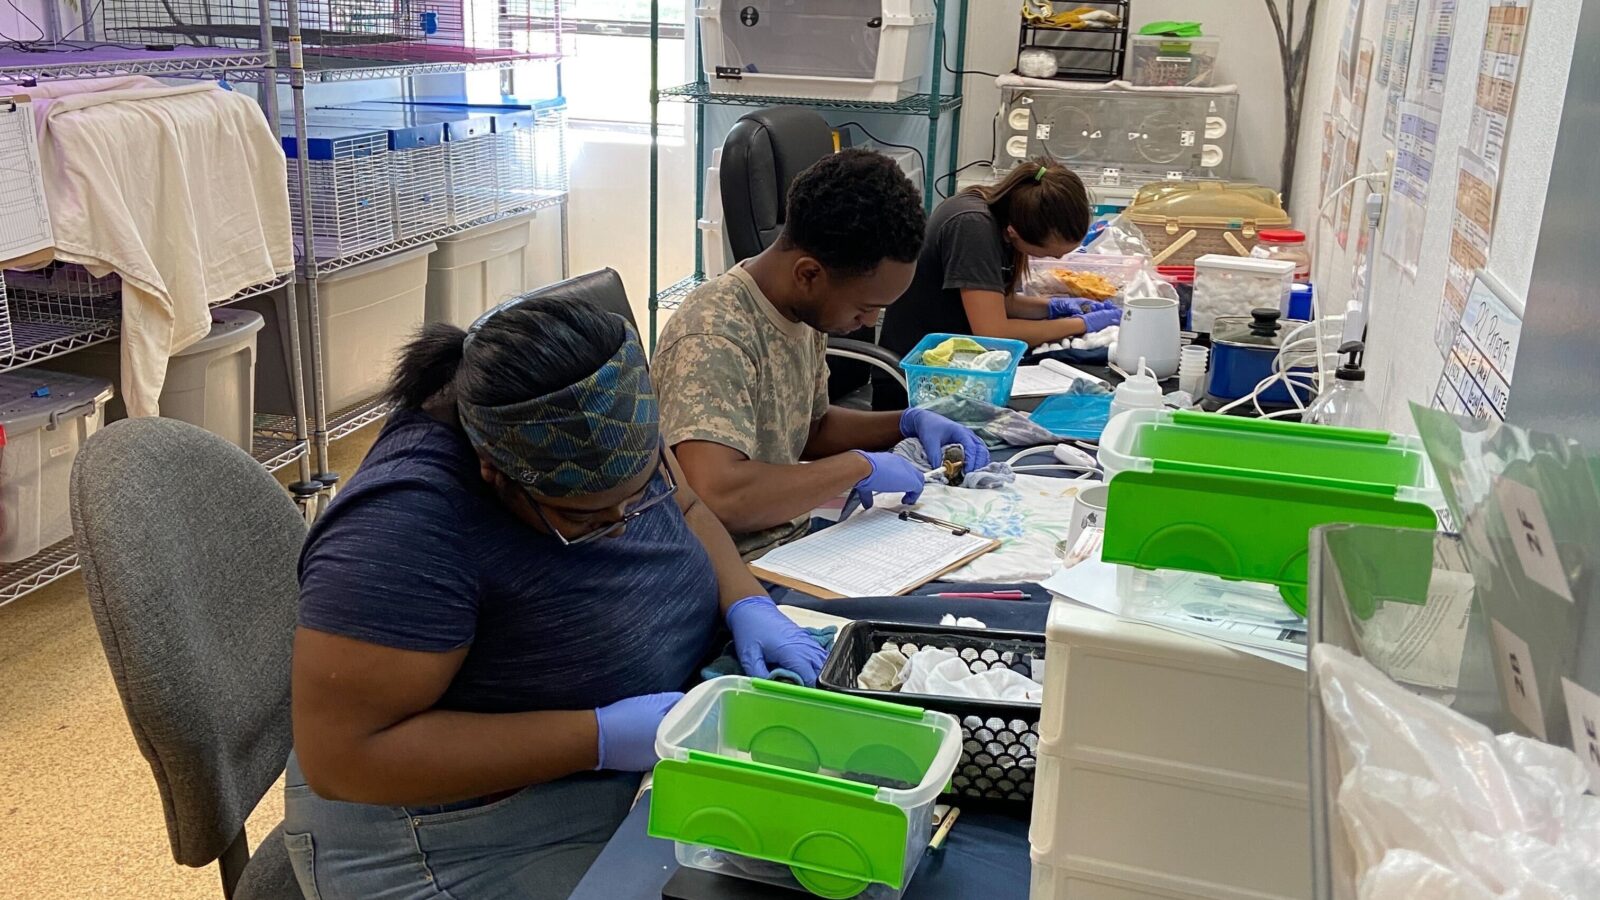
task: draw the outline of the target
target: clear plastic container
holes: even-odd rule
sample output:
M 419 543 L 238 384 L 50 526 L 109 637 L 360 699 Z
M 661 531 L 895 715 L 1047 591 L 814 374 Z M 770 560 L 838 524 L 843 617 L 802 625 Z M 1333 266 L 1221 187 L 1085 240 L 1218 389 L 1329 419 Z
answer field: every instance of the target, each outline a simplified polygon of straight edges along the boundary
M 1269 229 L 1258 232 L 1257 243 L 1251 250 L 1252 258 L 1287 260 L 1295 263 L 1294 281 L 1304 283 L 1309 282 L 1311 275 L 1311 257 L 1304 232 L 1292 229 Z
M 1060 269 L 1076 274 L 1091 274 L 1104 279 L 1117 291 L 1111 298 L 1094 297 L 1089 299 L 1121 299 L 1122 290 L 1148 263 L 1143 257 L 1110 254 L 1072 253 L 1059 258 L 1034 258 L 1030 260 L 1029 281 L 1035 293 L 1044 296 L 1078 296 L 1057 273 Z
M 0 374 L 0 428 L 5 440 L 0 453 L 0 563 L 16 563 L 71 537 L 70 480 L 74 461 L 83 444 L 101 427 L 106 404 L 112 396 L 112 385 L 105 379 L 33 368 L 24 368 Z
M 1263 308 L 1281 309 L 1285 307 L 1294 281 L 1295 264 L 1291 261 L 1208 254 L 1196 259 L 1191 318 L 1192 330 L 1208 333 L 1212 332 L 1214 321 L 1220 317 L 1249 317 L 1254 309 Z
M 962 396 L 989 402 L 1002 406 L 1008 402 L 1018 365 L 1028 349 L 1025 342 L 1015 340 L 943 333 L 926 335 L 901 361 L 900 366 L 907 376 L 909 398 L 913 406 L 923 406 L 947 396 Z M 1004 350 L 1013 354 L 1009 367 L 1000 371 L 987 371 L 921 364 L 922 353 L 952 338 L 966 338 L 974 341 L 988 350 Z
M 1134 35 L 1129 38 L 1128 58 L 1125 69 L 1127 80 L 1136 86 L 1159 87 L 1212 87 L 1216 82 L 1216 67 L 1222 41 L 1218 37 L 1177 37 L 1157 35 Z
M 934 801 L 951 779 L 961 752 L 961 728 L 953 716 L 908 706 L 740 676 L 725 676 L 697 685 L 666 717 L 657 731 L 656 748 L 662 760 L 655 769 L 648 832 L 653 837 L 675 840 L 679 864 L 828 897 L 900 898 L 931 838 Z

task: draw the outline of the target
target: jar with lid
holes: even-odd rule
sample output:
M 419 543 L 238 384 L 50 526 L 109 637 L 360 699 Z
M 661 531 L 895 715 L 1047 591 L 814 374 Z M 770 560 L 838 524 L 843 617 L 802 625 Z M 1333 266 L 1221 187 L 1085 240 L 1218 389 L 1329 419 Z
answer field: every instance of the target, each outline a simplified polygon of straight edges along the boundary
M 1257 258 L 1291 261 L 1295 263 L 1294 278 L 1295 282 L 1309 282 L 1311 277 L 1311 258 L 1304 233 L 1298 230 L 1286 229 L 1270 229 L 1258 232 L 1256 245 L 1251 251 L 1251 256 Z

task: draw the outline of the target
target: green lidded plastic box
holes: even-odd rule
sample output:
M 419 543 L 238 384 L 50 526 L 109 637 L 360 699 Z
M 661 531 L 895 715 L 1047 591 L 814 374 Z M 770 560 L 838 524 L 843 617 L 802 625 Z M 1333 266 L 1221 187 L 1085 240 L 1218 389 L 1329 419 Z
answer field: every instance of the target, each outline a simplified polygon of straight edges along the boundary
M 1302 616 L 1305 612 L 1309 529 L 1324 524 L 1354 523 L 1434 530 L 1443 500 L 1419 439 L 1384 432 L 1168 410 L 1135 410 L 1113 418 L 1102 437 L 1099 457 L 1109 484 L 1102 559 L 1141 568 L 1178 569 L 1276 585 L 1288 605 Z
M 679 864 L 810 892 L 826 898 L 899 898 L 931 836 L 934 801 L 948 784 L 960 753 L 961 728 L 952 716 L 913 707 L 740 676 L 724 676 L 698 685 L 667 715 L 657 733 L 656 747 L 661 759 L 654 770 L 648 834 L 675 841 Z

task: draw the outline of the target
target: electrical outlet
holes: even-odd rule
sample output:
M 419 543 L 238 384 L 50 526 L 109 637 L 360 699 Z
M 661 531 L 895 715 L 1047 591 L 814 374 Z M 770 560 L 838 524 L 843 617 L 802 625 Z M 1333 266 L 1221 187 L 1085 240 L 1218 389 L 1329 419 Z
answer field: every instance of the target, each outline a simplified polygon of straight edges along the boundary
M 1382 184 L 1375 186 L 1374 190 L 1382 196 L 1383 200 L 1378 223 L 1380 234 L 1387 217 L 1387 213 L 1393 186 L 1395 182 L 1396 162 L 1396 152 L 1392 149 L 1387 149 L 1385 153 L 1385 171 Z

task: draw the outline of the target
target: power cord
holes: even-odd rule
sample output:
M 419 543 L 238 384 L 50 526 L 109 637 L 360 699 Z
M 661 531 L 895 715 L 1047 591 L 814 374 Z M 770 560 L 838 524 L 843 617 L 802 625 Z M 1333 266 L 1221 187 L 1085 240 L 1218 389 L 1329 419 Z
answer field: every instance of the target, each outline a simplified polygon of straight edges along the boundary
M 1002 73 L 994 73 L 981 70 L 969 69 L 963 69 L 959 70 L 950 66 L 948 62 L 948 43 L 946 43 L 942 49 L 941 54 L 941 64 L 945 71 L 959 76 L 974 75 L 982 75 L 994 78 L 1000 78 Z
M 835 126 L 840 129 L 853 126 L 858 129 L 870 140 L 880 145 L 890 147 L 909 150 L 915 154 L 923 171 L 927 172 L 927 162 L 921 150 L 916 147 L 884 140 L 876 136 L 860 123 L 852 120 Z

